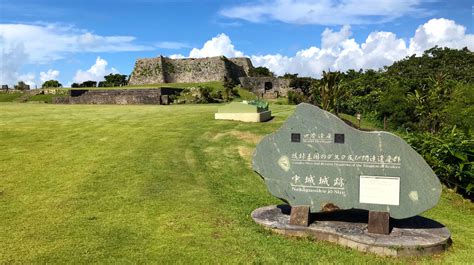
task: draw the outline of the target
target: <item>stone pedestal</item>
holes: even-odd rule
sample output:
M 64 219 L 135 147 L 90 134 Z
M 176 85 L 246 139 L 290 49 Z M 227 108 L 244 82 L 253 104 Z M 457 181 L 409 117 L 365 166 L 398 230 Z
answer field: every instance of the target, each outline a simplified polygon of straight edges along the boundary
M 316 222 L 310 223 L 309 226 L 296 225 L 290 224 L 290 217 L 291 207 L 287 205 L 261 207 L 253 211 L 251 215 L 255 222 L 276 233 L 288 236 L 309 237 L 334 243 L 352 248 L 364 252 L 369 252 L 384 256 L 409 256 L 430 255 L 444 252 L 451 244 L 450 232 L 446 227 L 435 221 L 419 216 L 400 220 L 392 219 L 392 230 L 389 235 L 369 233 L 367 228 L 368 212 L 361 210 L 347 210 L 312 214 Z M 300 213 L 304 209 L 300 208 L 295 213 Z

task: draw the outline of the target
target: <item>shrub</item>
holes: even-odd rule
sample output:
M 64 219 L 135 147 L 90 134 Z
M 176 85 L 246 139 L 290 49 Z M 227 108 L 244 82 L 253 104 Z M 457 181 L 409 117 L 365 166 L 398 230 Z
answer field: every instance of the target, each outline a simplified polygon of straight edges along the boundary
M 288 92 L 288 104 L 296 105 L 306 101 L 306 97 L 305 96 L 301 91 L 297 90 L 291 90 L 289 91 Z
M 472 198 L 474 187 L 474 174 L 473 170 L 474 158 L 474 140 L 455 127 L 449 131 L 443 131 L 436 135 L 428 133 L 411 133 L 404 136 L 407 141 L 417 152 L 421 154 L 444 184 Z
M 58 82 L 60 81 L 54 80 L 49 80 L 47 81 L 42 84 L 42 88 L 57 88 L 62 87 L 62 84 Z

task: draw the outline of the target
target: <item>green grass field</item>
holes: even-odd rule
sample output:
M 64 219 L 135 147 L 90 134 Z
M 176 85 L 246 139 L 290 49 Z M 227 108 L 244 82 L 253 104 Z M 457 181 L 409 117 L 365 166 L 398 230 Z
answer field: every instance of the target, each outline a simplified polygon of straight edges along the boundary
M 453 244 L 447 253 L 431 257 L 405 258 L 381 258 L 329 243 L 304 239 L 288 238 L 268 232 L 252 221 L 249 214 L 256 208 L 281 202 L 269 194 L 264 183 L 251 168 L 251 156 L 254 148 L 263 135 L 274 132 L 294 110 L 294 106 L 271 105 L 275 118 L 268 123 L 254 124 L 214 120 L 213 116 L 219 105 L 128 106 L 108 105 L 67 105 L 0 103 L 0 263 L 258 263 L 338 263 L 342 264 L 389 263 L 471 263 L 474 259 L 474 207 L 455 193 L 445 190 L 437 207 L 423 214 L 446 225 L 452 233 Z

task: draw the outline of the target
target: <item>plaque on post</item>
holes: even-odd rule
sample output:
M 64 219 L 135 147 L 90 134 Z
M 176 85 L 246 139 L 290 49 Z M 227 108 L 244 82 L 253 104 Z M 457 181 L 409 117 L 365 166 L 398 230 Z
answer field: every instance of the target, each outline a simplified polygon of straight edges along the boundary
M 295 112 L 278 131 L 265 137 L 257 146 L 253 158 L 253 168 L 264 180 L 270 193 L 288 203 L 290 218 L 281 218 L 289 211 L 283 211 L 283 207 L 270 206 L 255 210 L 252 215 L 255 221 L 263 225 L 271 224 L 272 229 L 280 230 L 291 229 L 284 234 L 302 230 L 317 238 L 327 240 L 342 237 L 349 240 L 336 241 L 351 246 L 363 245 L 356 248 L 374 252 L 382 249 L 372 241 L 374 236 L 388 236 L 385 253 L 391 244 L 398 244 L 394 256 L 404 253 L 413 253 L 413 246 L 405 246 L 400 236 L 408 226 L 404 222 L 414 223 L 412 218 L 425 220 L 416 223 L 417 234 L 413 234 L 414 242 L 418 236 L 425 237 L 418 243 L 418 249 L 430 249 L 436 252 L 431 246 L 438 245 L 440 252 L 450 240 L 449 231 L 441 224 L 434 230 L 423 227 L 423 223 L 435 222 L 417 215 L 435 206 L 441 194 L 441 185 L 437 177 L 424 159 L 401 138 L 391 133 L 382 131 L 366 132 L 351 127 L 336 116 L 315 106 L 303 103 L 298 105 Z M 295 222 L 296 215 L 301 218 L 302 206 L 306 207 L 314 218 L 306 217 L 314 223 Z M 281 226 L 275 224 L 282 221 Z

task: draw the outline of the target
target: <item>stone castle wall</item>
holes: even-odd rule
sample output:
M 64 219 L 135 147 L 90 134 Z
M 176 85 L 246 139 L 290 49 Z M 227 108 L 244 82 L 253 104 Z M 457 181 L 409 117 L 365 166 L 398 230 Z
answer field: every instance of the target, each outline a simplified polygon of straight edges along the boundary
M 53 98 L 53 103 L 58 104 L 152 104 L 165 105 L 170 104 L 170 96 L 179 94 L 183 89 L 168 88 L 141 89 L 132 89 L 120 90 L 116 89 L 92 90 L 83 89 L 79 90 L 70 90 L 68 97 L 57 97 Z
M 161 56 L 156 58 L 146 58 L 137 60 L 129 82 L 130 85 L 142 85 L 164 83 L 189 83 L 215 81 L 223 81 L 225 77 L 231 78 L 236 80 L 240 77 L 245 77 L 249 75 L 249 71 L 253 68 L 251 61 L 247 58 L 227 58 L 223 56 L 218 57 L 202 58 L 173 59 Z
M 252 92 L 258 96 L 262 98 L 269 98 L 286 97 L 290 88 L 290 80 L 281 78 L 271 77 L 240 77 L 239 80 L 242 87 Z

